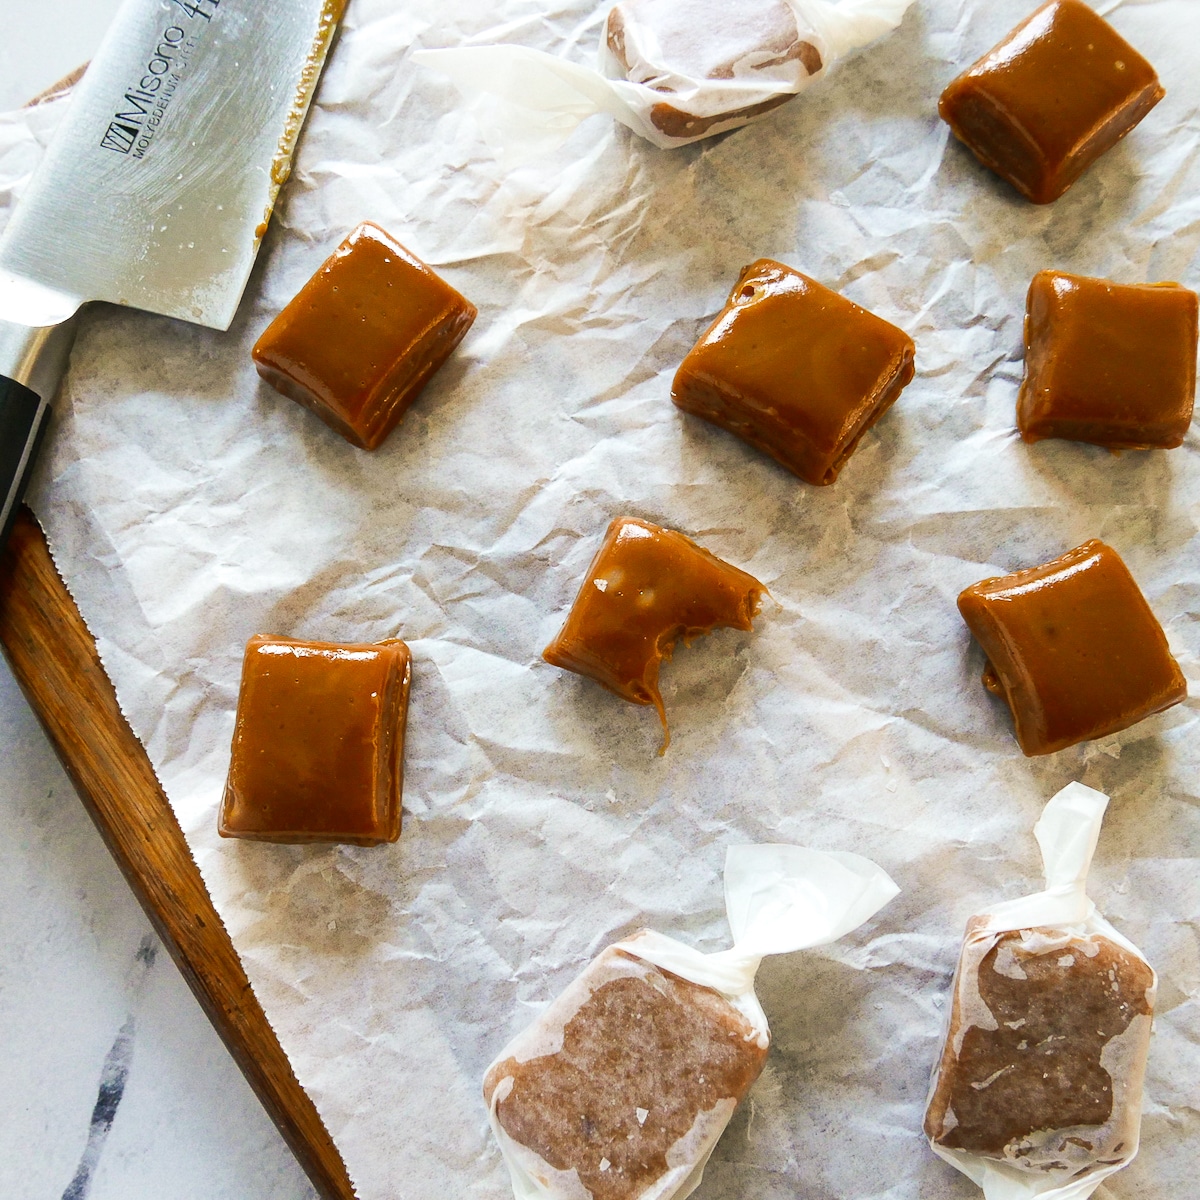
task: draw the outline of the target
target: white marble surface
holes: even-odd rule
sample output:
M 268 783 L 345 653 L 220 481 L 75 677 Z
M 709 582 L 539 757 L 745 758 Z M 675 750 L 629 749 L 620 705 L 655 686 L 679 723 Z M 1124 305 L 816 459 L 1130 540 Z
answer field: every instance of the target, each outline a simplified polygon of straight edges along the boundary
M 8 670 L 0 659 L 0 1064 L 0 1199 L 16 1200 L 301 1200 L 314 1195 L 304 1175 L 264 1113 L 162 947 L 88 818 Z M 0 43 L 0 110 L 14 107 L 91 56 L 117 3 L 111 0 L 0 0 L 5 38 Z
M 165 952 L 97 834 L 5 665 L 0 664 L 0 1048 L 5 1086 L 0 1089 L 0 1197 L 10 1200 L 289 1200 L 313 1195 L 302 1172 L 254 1097 Z

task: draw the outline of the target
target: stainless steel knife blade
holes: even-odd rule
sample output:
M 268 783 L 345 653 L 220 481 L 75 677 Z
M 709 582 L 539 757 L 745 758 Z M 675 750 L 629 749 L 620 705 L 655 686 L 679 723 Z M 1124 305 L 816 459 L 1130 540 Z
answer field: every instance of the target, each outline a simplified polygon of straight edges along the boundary
M 292 152 L 347 0 L 127 0 L 81 82 L 42 163 L 0 237 L 0 457 L 0 546 L 32 464 L 33 452 L 69 351 L 71 318 L 83 303 L 101 299 L 225 330 L 232 322 L 279 190 L 290 171 Z
M 106 300 L 224 329 L 232 320 L 278 191 L 289 170 L 292 151 L 345 0 L 127 0 L 76 91 L 70 110 L 0 240 L 0 272 L 43 286 L 70 301 Z

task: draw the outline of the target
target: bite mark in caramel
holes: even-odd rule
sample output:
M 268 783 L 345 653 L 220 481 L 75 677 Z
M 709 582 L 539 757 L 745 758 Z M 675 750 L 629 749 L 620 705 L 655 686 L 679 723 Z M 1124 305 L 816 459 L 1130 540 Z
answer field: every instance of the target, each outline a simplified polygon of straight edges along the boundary
M 663 753 L 669 744 L 669 732 L 658 681 L 659 669 L 681 638 L 686 643 L 723 626 L 749 631 L 766 588 L 753 577 L 716 557 L 681 534 L 635 518 L 621 517 L 611 522 L 602 545 L 593 560 L 563 628 L 542 654 L 547 663 L 593 678 L 610 691 L 635 704 L 655 706 L 664 729 Z

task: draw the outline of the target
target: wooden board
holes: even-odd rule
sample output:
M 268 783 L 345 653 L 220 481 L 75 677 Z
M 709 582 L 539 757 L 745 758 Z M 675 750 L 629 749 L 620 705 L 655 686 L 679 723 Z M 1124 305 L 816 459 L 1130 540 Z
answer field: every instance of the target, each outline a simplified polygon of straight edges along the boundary
M 0 644 L 19 684 L 55 748 L 84 805 L 149 918 L 215 1028 L 320 1195 L 327 1200 L 353 1200 L 354 1193 L 341 1158 L 308 1095 L 303 1091 L 251 988 L 231 940 L 217 914 L 173 812 L 143 748 L 126 722 L 87 628 L 54 565 L 44 535 L 29 510 L 22 507 L 0 561 Z
M 88 812 L 146 914 L 227 1048 L 323 1200 L 356 1200 L 346 1168 L 313 1103 L 299 1083 L 251 987 L 145 751 L 121 713 L 113 687 L 100 662 L 93 639 L 53 563 L 45 538 L 30 509 L 21 507 L 8 546 L 0 551 L 0 645 L 21 689 L 48 736 Z M 29 102 L 29 106 L 64 96 L 84 74 L 86 63 Z
M 321 1196 L 329 1200 L 353 1200 L 354 1193 L 340 1156 L 309 1097 L 300 1086 L 252 990 L 231 941 L 216 912 L 172 810 L 143 749 L 122 714 L 90 634 L 53 563 L 44 535 L 28 509 L 22 508 L 0 562 L 0 644 L 20 686 L 54 746 L 83 803 L 142 906 L 213 1025 Z

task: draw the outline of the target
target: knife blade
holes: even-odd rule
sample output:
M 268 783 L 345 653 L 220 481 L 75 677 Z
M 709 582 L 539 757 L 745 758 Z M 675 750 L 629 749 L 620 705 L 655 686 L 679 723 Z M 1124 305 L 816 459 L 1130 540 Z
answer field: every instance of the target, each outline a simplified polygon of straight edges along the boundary
M 65 370 L 78 310 L 86 302 L 106 301 L 226 330 L 237 309 L 278 194 L 290 171 L 293 150 L 347 0 L 126 0 L 80 84 L 44 158 L 0 237 L 0 546 L 5 540 L 47 424 L 50 403 Z

